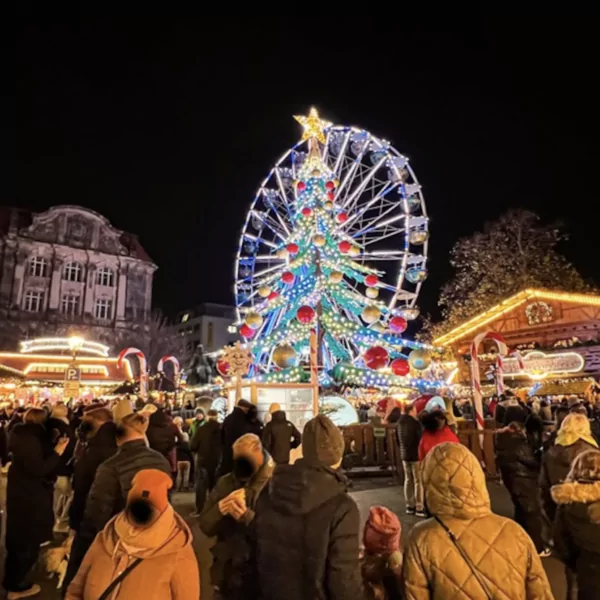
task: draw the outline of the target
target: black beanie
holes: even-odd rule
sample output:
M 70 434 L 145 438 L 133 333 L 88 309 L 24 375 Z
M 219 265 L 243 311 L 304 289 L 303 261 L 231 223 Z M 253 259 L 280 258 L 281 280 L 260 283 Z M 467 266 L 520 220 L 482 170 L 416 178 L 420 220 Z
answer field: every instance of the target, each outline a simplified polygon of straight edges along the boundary
M 302 436 L 302 457 L 311 461 L 317 461 L 327 466 L 331 466 L 336 464 L 342 459 L 345 446 L 344 440 L 340 430 L 327 416 L 319 414 L 315 417 L 306 423 Z

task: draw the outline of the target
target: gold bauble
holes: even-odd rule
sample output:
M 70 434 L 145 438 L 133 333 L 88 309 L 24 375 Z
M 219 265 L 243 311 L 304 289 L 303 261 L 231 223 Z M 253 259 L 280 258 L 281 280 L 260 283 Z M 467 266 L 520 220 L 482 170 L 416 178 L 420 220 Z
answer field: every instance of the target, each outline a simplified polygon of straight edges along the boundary
M 338 179 L 333 179 L 334 186 L 337 187 L 339 186 L 340 182 Z
M 289 253 L 286 248 L 282 248 L 277 251 L 277 257 L 281 259 L 285 259 L 288 257 Z
M 263 317 L 257 312 L 252 311 L 247 313 L 244 320 L 246 324 L 249 328 L 256 329 L 261 325 L 263 321 Z
M 356 257 L 360 255 L 360 249 L 356 246 L 352 246 L 348 252 L 349 255 L 353 257 Z
M 365 293 L 368 298 L 373 299 L 377 298 L 379 294 L 379 290 L 377 288 L 370 287 L 366 288 Z
M 317 234 L 313 236 L 313 242 L 316 246 L 320 247 L 325 245 L 326 241 L 326 239 L 322 234 Z
M 414 349 L 409 355 L 408 361 L 411 367 L 417 370 L 423 370 L 427 368 L 431 363 L 431 355 L 429 351 L 425 349 Z
M 342 273 L 338 271 L 331 271 L 329 275 L 329 281 L 336 284 L 341 282 L 343 278 L 343 273 Z
M 271 292 L 271 288 L 267 285 L 263 285 L 258 288 L 258 295 L 263 298 L 267 298 Z
M 281 344 L 273 350 L 272 357 L 273 362 L 280 368 L 287 368 L 295 366 L 297 359 L 297 354 L 294 348 L 289 344 Z
M 380 322 L 376 322 L 371 325 L 370 324 L 369 330 L 370 330 L 381 333 L 385 332 L 385 329 L 384 325 Z
M 373 323 L 379 319 L 381 315 L 380 311 L 377 307 L 373 306 L 367 306 L 362 312 L 361 317 L 365 323 Z
M 334 206 L 332 202 L 330 201 L 325 201 L 323 205 L 324 210 L 328 211 L 332 211 Z
M 312 176 L 314 177 L 318 177 L 322 174 L 321 173 L 319 169 L 314 169 L 311 173 Z

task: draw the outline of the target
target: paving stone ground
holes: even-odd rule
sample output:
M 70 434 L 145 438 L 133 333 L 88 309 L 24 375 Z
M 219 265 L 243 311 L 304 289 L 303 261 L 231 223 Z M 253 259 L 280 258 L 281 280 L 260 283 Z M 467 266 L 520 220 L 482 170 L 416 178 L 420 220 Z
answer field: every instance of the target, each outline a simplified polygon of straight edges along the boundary
M 383 478 L 364 480 L 355 480 L 352 495 L 358 504 L 362 518 L 366 519 L 369 507 L 375 504 L 380 504 L 388 507 L 398 515 L 402 523 L 403 529 L 403 538 L 408 535 L 409 530 L 420 519 L 404 514 L 405 506 L 401 487 L 395 485 L 391 479 Z M 210 551 L 210 542 L 199 530 L 193 519 L 188 518 L 193 509 L 193 494 L 184 493 L 175 495 L 174 504 L 179 513 L 188 521 L 194 536 L 194 546 L 199 563 L 201 578 L 201 600 L 212 600 L 212 594 L 209 583 Z M 562 600 L 566 598 L 564 570 L 560 562 L 550 558 L 543 561 L 551 583 L 556 600 Z M 495 483 L 489 483 L 489 488 L 494 512 L 501 515 L 510 517 L 513 509 L 510 499 L 504 487 Z M 37 580 L 43 587 L 42 595 L 36 596 L 41 600 L 59 600 L 61 596 L 55 588 L 55 581 L 48 581 L 41 573 Z

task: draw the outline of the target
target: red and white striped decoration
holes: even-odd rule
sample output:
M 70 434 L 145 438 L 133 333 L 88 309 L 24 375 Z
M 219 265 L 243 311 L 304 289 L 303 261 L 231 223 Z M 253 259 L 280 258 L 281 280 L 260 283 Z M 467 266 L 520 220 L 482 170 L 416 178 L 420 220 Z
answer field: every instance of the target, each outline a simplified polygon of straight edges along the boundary
M 496 362 L 496 378 L 497 394 L 500 395 L 505 393 L 505 387 L 503 379 L 504 369 L 504 358 L 499 353 Z M 525 368 L 523 359 L 520 353 L 516 350 L 513 350 L 508 353 L 507 358 L 512 357 L 516 359 L 520 370 L 524 371 Z
M 117 365 L 122 368 L 125 357 L 131 354 L 135 355 L 138 359 L 140 364 L 140 396 L 144 399 L 146 399 L 148 395 L 148 382 L 147 361 L 143 352 L 137 348 L 133 347 L 129 347 L 122 350 L 118 357 Z
M 159 360 L 157 368 L 159 372 L 164 372 L 164 364 L 169 362 L 173 365 L 174 375 L 174 382 L 177 382 L 180 371 L 180 364 L 178 360 L 175 356 L 171 355 L 165 355 Z
M 473 390 L 473 404 L 477 428 L 480 433 L 479 438 L 481 447 L 483 447 L 483 433 L 484 427 L 483 406 L 480 377 L 480 363 L 478 353 L 478 349 L 483 340 L 488 339 L 495 341 L 498 346 L 499 359 L 507 354 L 508 348 L 504 339 L 500 334 L 492 331 L 482 333 L 475 337 L 471 345 L 471 371 Z M 501 380 L 502 364 L 500 361 L 500 376 L 496 373 L 497 382 Z

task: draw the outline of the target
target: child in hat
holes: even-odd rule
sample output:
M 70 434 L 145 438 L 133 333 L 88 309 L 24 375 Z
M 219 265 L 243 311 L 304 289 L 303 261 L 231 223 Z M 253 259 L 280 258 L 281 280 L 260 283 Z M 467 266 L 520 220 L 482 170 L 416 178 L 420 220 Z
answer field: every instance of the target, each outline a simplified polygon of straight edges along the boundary
M 400 548 L 401 525 L 397 516 L 388 509 L 382 506 L 372 506 L 363 533 L 364 553 L 361 564 L 361 570 L 365 591 L 365 597 L 371 600 L 398 600 L 402 599 L 401 588 L 402 554 Z

